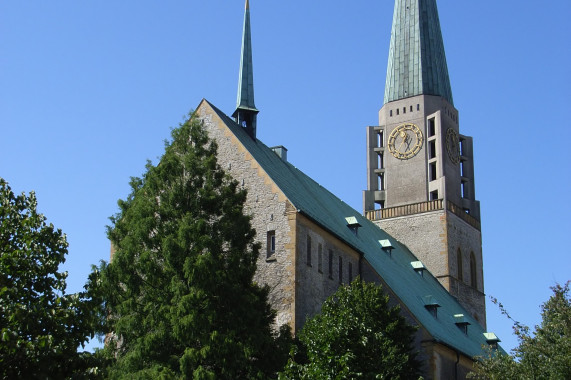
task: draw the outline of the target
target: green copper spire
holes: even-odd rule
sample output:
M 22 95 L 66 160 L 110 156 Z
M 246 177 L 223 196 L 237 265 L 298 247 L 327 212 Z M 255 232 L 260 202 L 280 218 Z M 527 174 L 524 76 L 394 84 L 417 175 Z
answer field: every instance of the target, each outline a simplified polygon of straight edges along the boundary
M 438 14 L 436 0 L 396 0 L 395 4 L 390 44 L 384 99 L 385 104 L 389 102 L 417 95 L 434 95 L 444 97 L 449 103 L 453 104 L 452 94 Z
M 256 120 L 258 111 L 255 106 L 254 101 L 253 69 L 252 56 L 252 50 L 250 24 L 249 0 L 246 0 L 243 30 L 242 44 L 240 66 L 237 101 L 237 107 L 235 111 L 232 115 L 240 125 L 244 126 L 254 138 L 256 134 Z

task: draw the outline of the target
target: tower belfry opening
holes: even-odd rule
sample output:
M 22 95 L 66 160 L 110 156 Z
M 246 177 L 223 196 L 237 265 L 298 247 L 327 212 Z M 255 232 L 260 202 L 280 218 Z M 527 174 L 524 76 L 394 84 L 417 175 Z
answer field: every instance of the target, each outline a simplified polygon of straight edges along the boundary
M 250 17 L 249 0 L 246 0 L 244 17 L 242 41 L 240 65 L 237 100 L 237 107 L 232 116 L 238 124 L 245 128 L 252 138 L 256 138 L 257 116 L 259 111 L 256 107 L 254 101 L 254 91 L 253 72 L 252 51 Z

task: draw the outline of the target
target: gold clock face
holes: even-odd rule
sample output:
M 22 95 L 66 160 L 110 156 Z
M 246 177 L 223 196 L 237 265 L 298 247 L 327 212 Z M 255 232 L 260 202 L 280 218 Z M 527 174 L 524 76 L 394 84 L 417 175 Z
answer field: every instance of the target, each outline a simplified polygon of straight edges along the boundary
M 446 135 L 446 146 L 448 155 L 453 164 L 458 164 L 460 161 L 460 152 L 459 139 L 458 135 L 454 129 L 448 128 Z
M 421 149 L 423 145 L 423 135 L 420 129 L 416 125 L 409 123 L 398 125 L 391 133 L 388 139 L 388 144 L 389 152 L 396 158 L 403 160 L 409 159 L 415 156 Z

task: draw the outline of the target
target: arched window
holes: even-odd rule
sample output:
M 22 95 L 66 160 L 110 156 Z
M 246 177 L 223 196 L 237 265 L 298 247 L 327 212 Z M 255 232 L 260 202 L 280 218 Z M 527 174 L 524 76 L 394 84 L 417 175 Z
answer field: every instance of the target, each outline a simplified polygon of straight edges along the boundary
M 458 279 L 459 281 L 463 282 L 463 261 L 462 254 L 460 248 L 458 248 L 457 253 L 457 261 Z
M 475 256 L 473 251 L 470 254 L 470 270 L 471 282 L 471 286 L 477 289 L 477 269 Z

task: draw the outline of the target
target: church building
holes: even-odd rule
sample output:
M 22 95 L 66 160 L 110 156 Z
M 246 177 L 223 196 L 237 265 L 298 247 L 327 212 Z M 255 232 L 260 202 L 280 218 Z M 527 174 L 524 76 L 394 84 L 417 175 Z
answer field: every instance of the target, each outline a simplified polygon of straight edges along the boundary
M 390 45 L 384 104 L 379 113 L 379 125 L 366 128 L 368 179 L 363 212 L 355 210 L 287 161 L 287 148 L 267 146 L 256 137 L 258 110 L 255 106 L 249 5 L 246 1 L 236 110 L 229 116 L 204 99 L 196 111 L 210 137 L 218 144 L 218 163 L 248 192 L 246 207 L 263 249 L 258 261 L 256 281 L 270 286 L 270 301 L 277 314 L 276 325 L 288 324 L 295 333 L 300 330 L 307 318 L 319 313 L 322 303 L 342 284 L 347 284 L 356 277 L 381 284 L 394 304 L 399 303 L 403 314 L 411 324 L 418 326 L 415 343 L 424 364 L 424 376 L 428 379 L 463 379 L 471 369 L 474 357 L 484 353 L 483 346 L 497 346 L 498 338 L 486 330 L 479 204 L 475 198 L 472 139 L 460 133 L 458 112 L 454 107 L 435 0 L 396 0 Z

